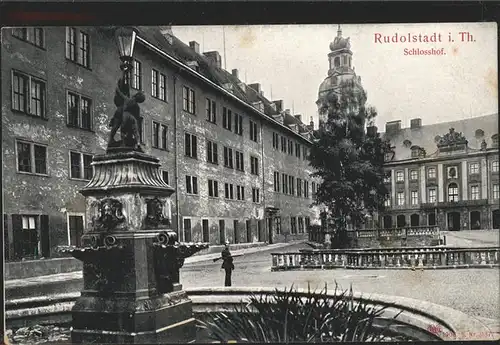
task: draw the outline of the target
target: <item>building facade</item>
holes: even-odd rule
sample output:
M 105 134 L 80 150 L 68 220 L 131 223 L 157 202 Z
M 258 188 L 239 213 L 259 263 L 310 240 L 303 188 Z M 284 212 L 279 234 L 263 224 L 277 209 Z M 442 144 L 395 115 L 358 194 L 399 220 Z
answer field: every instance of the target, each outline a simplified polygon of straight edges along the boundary
M 452 230 L 498 229 L 500 225 L 499 197 L 498 114 L 493 114 L 463 120 L 427 125 L 422 125 L 421 119 L 412 119 L 409 128 L 401 128 L 401 121 L 387 122 L 384 136 L 391 141 L 392 152 L 387 155 L 387 174 L 386 182 L 390 193 L 386 202 L 386 211 L 379 216 L 379 224 L 384 228 L 391 228 L 409 226 L 438 225 L 441 230 Z
M 221 68 L 221 58 L 218 52 L 201 53 L 196 41 L 186 45 L 176 38 L 169 27 L 138 27 L 131 81 L 132 89 L 145 91 L 146 100 L 141 106 L 141 141 L 146 152 L 160 158 L 163 179 L 174 188 L 171 223 L 182 241 L 201 241 L 213 244 L 257 242 L 274 242 L 306 238 L 309 225 L 317 220 L 317 212 L 311 207 L 314 184 L 307 158 L 313 124 L 305 125 L 299 115 L 294 116 L 283 107 L 283 101 L 272 101 L 263 96 L 259 83 L 247 85 L 239 80 L 237 69 L 229 73 Z M 78 245 L 83 231 L 93 221 L 85 218 L 85 198 L 78 193 L 92 176 L 92 155 L 104 153 L 109 135 L 108 125 L 114 111 L 113 94 L 121 73 L 113 28 L 72 27 L 4 29 L 2 33 L 2 108 L 4 227 L 4 241 L 7 261 L 55 257 L 59 245 Z

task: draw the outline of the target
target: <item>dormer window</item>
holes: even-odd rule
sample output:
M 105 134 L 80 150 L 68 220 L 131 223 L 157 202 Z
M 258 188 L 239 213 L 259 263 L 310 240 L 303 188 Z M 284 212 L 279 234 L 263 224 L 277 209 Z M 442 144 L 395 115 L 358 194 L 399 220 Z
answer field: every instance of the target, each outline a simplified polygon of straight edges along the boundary
M 498 146 L 498 134 L 495 134 L 491 137 L 493 146 L 496 147 Z
M 484 136 L 484 131 L 481 129 L 477 129 L 475 132 L 475 136 L 476 138 L 480 138 Z
M 411 141 L 406 139 L 406 140 L 403 141 L 403 145 L 408 148 L 409 146 L 410 148 L 412 144 Z

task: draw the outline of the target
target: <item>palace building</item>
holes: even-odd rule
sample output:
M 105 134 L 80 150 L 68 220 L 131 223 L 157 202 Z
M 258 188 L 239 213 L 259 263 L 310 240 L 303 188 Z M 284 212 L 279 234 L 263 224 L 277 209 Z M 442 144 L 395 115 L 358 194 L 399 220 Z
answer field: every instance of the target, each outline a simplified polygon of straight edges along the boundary
M 146 100 L 141 106 L 141 141 L 145 151 L 160 159 L 163 179 L 176 190 L 172 197 L 172 227 L 177 230 L 181 241 L 198 241 L 221 244 L 228 240 L 232 243 L 273 242 L 306 238 L 309 225 L 318 220 L 317 212 L 310 205 L 317 185 L 312 178 L 307 156 L 311 143 L 312 123 L 305 125 L 300 115 L 291 114 L 280 100 L 269 100 L 264 96 L 259 83 L 247 85 L 240 80 L 236 68 L 230 73 L 221 68 L 221 57 L 217 51 L 200 52 L 199 44 L 193 41 L 186 45 L 173 35 L 170 27 L 138 27 L 131 82 L 132 89 L 145 91 Z M 2 86 L 3 188 L 4 241 L 7 261 L 56 257 L 58 245 L 79 245 L 81 235 L 92 219 L 85 219 L 85 199 L 79 192 L 93 175 L 92 155 L 104 153 L 109 135 L 109 122 L 115 110 L 113 99 L 116 84 L 121 74 L 113 28 L 74 27 L 2 29 Z
M 401 128 L 401 121 L 391 121 L 386 124 L 384 136 L 391 141 L 392 151 L 388 156 L 386 165 L 388 174 L 386 181 L 390 194 L 386 202 L 386 211 L 380 215 L 379 224 L 385 228 L 409 226 L 438 225 L 441 230 L 453 230 L 498 229 L 500 225 L 499 201 L 500 196 L 499 181 L 498 120 L 498 113 L 468 119 L 427 125 L 423 125 L 421 119 L 412 119 L 408 128 Z
M 390 192 L 385 204 L 386 210 L 378 215 L 378 226 L 385 228 L 436 225 L 442 230 L 483 229 L 500 228 L 499 198 L 498 113 L 452 122 L 424 125 L 421 119 L 412 119 L 409 128 L 402 128 L 401 121 L 393 121 L 386 124 L 385 132 L 380 134 L 391 142 L 392 152 L 386 156 L 388 177 L 386 182 Z M 339 25 L 337 36 L 330 45 L 328 77 L 320 84 L 317 103 L 319 107 L 322 99 L 332 92 L 340 93 L 339 82 L 351 79 L 361 90 L 361 78 L 355 74 L 350 47 L 350 39 L 342 37 L 342 32 Z M 376 226 L 371 220 L 367 227 Z M 320 127 L 324 120 L 320 117 Z M 370 130 L 378 130 L 373 125 Z

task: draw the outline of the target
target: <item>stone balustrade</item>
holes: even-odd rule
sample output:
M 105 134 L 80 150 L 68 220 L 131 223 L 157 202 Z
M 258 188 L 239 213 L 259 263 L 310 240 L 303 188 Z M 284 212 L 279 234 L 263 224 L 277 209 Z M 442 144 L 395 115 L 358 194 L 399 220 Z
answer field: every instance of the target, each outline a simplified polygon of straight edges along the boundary
M 395 237 L 406 238 L 410 236 L 434 236 L 439 235 L 440 231 L 438 226 L 416 226 L 414 227 L 391 228 L 385 229 L 364 229 L 358 230 L 348 231 L 348 235 L 352 238 L 368 238 L 385 237 L 389 237 L 393 238 Z
M 428 248 L 386 248 L 355 250 L 315 250 L 287 253 L 272 253 L 272 271 L 304 269 L 353 268 L 360 269 L 364 268 L 375 269 L 410 269 L 414 268 L 423 269 L 454 268 L 500 267 L 499 257 L 500 247 L 472 248 L 426 247 Z

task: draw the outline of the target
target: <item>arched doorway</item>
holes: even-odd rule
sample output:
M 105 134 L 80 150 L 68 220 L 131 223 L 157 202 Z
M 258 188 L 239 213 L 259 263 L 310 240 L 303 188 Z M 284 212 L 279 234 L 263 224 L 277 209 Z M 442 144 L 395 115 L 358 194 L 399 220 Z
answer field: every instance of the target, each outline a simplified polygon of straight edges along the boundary
M 492 211 L 492 225 L 493 229 L 500 229 L 500 210 L 498 209 Z
M 383 225 L 384 229 L 388 229 L 392 228 L 392 216 L 388 215 L 387 215 L 383 217 Z
M 429 213 L 428 216 L 428 225 L 431 226 L 435 226 L 436 224 L 436 214 L 434 213 Z
M 406 219 L 405 215 L 398 215 L 397 218 L 397 226 L 398 228 L 403 227 L 407 226 L 406 225 Z
M 477 230 L 481 229 L 481 215 L 480 211 L 474 211 L 470 212 L 470 224 L 471 230 Z
M 447 230 L 452 231 L 456 231 L 460 230 L 460 213 L 458 212 L 449 212 L 447 215 Z
M 413 227 L 419 226 L 420 224 L 420 216 L 417 214 L 412 214 L 410 217 L 410 225 Z

